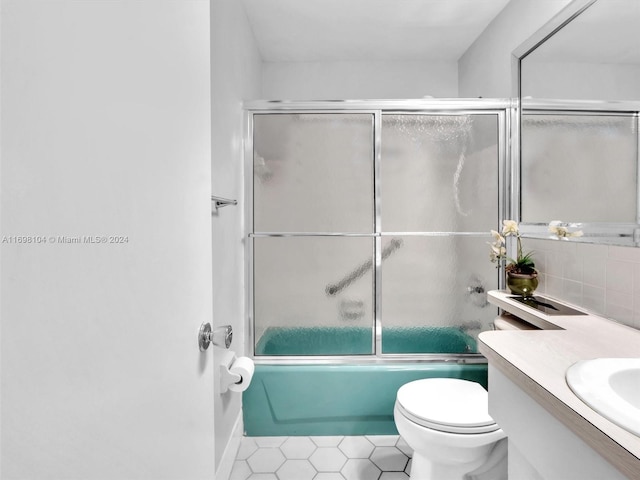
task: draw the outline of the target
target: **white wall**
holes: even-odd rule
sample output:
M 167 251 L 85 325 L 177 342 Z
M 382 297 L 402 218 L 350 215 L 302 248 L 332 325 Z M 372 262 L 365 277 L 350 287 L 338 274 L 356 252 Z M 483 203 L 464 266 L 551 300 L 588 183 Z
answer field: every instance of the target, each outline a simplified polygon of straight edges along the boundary
M 26 480 L 210 479 L 213 469 L 212 359 L 200 353 L 196 341 L 199 324 L 211 318 L 210 182 L 209 1 L 138 0 L 134 1 L 3 0 L 1 24 L 2 166 L 1 191 L 2 237 L 41 238 L 40 243 L 1 242 L 2 398 L 2 478 Z M 57 237 L 125 236 L 121 243 L 62 243 Z
M 570 2 L 570 0 L 511 0 L 498 16 L 491 23 L 459 60 L 459 97 L 465 97 L 506 98 L 511 97 L 513 92 L 512 85 L 511 52 L 522 43 Z
M 260 98 L 261 62 L 252 34 L 240 2 L 236 0 L 213 0 L 211 4 L 212 96 L 212 191 L 214 195 L 238 200 L 238 205 L 225 207 L 212 215 L 213 293 L 213 326 L 231 324 L 235 335 L 231 347 L 239 356 L 244 354 L 245 331 L 244 236 L 243 141 L 244 130 L 242 100 Z M 218 367 L 223 350 L 214 346 L 216 394 L 214 400 L 216 428 L 216 468 L 224 470 L 223 460 L 235 455 L 232 433 L 241 411 L 241 394 L 229 392 L 221 396 L 218 391 L 219 371 Z
M 265 99 L 303 100 L 370 99 L 402 99 L 421 98 L 427 96 L 449 98 L 458 97 L 458 70 L 455 62 L 352 62 L 268 62 L 264 64 L 262 93 Z

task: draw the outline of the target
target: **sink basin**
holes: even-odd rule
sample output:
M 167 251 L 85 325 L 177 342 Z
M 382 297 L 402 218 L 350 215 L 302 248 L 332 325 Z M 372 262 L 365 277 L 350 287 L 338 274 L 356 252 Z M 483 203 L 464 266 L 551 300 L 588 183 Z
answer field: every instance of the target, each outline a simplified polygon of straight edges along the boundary
M 602 358 L 577 362 L 566 371 L 566 381 L 573 392 L 584 402 L 600 414 L 614 423 L 635 435 L 640 436 L 640 358 Z

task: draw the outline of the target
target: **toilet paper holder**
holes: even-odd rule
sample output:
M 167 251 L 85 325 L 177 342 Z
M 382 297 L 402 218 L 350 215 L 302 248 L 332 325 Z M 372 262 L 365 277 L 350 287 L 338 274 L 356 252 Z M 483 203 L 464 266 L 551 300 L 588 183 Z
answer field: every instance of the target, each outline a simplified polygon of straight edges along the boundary
M 229 385 L 238 383 L 242 381 L 242 376 L 239 374 L 231 372 L 230 368 L 234 361 L 236 357 L 232 352 L 226 352 L 221 362 L 220 367 L 220 389 L 221 393 L 226 393 L 229 389 Z
M 233 336 L 233 331 L 231 325 L 220 326 L 212 330 L 211 324 L 207 322 L 202 324 L 199 330 L 198 341 L 200 351 L 206 351 L 211 343 L 217 346 L 228 349 L 230 348 Z
M 238 384 L 243 381 L 242 375 L 229 371 L 236 360 L 236 355 L 230 351 L 224 353 L 219 367 L 220 369 L 220 393 L 222 394 L 226 393 L 231 385 Z

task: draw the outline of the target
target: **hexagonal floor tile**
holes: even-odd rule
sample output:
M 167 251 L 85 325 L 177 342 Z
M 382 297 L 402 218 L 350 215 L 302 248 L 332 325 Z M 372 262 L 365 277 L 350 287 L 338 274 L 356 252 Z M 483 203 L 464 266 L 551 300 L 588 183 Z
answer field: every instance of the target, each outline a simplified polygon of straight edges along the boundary
M 409 458 L 396 447 L 376 447 L 373 453 L 371 454 L 370 459 L 374 463 L 383 471 L 392 471 L 403 472 L 408 462 Z
M 349 458 L 368 458 L 375 446 L 364 436 L 348 436 L 343 439 L 338 448 Z
M 312 480 L 315 476 L 317 472 L 313 466 L 306 460 L 288 460 L 277 470 L 277 475 L 280 480 Z
M 252 437 L 256 444 L 261 448 L 272 448 L 281 446 L 289 437 L 283 436 L 264 436 L 262 437 Z
M 254 473 L 274 473 L 286 460 L 281 451 L 277 448 L 260 448 L 246 460 Z
M 290 437 L 281 445 L 280 449 L 287 459 L 307 459 L 314 452 L 317 447 L 308 437 Z
M 396 447 L 406 455 L 410 458 L 413 456 L 413 450 L 406 442 L 402 437 L 399 437 L 397 444 L 396 442 Z
M 271 473 L 254 473 L 246 480 L 278 480 L 277 476 L 275 474 Z
M 246 461 L 242 460 L 237 460 L 239 461 L 235 461 L 230 475 L 229 480 L 246 480 L 252 473 L 250 468 Z
M 318 447 L 309 458 L 309 460 L 314 467 L 320 472 L 339 472 L 340 470 L 347 460 L 344 454 L 336 447 Z
M 342 474 L 335 472 L 321 472 L 320 474 L 319 472 L 315 478 L 314 476 L 314 480 L 345 480 Z
M 251 455 L 259 448 L 252 437 L 244 437 L 241 441 L 240 446 L 236 458 L 238 460 L 245 460 Z
M 409 475 L 403 472 L 383 472 L 379 479 L 380 480 L 409 480 Z
M 381 470 L 368 459 L 349 459 L 341 471 L 346 480 L 378 479 L 381 474 Z
M 366 435 L 366 438 L 375 446 L 395 446 L 399 438 L 399 435 Z
M 337 447 L 339 443 L 343 440 L 344 436 L 313 436 L 309 438 L 319 447 Z

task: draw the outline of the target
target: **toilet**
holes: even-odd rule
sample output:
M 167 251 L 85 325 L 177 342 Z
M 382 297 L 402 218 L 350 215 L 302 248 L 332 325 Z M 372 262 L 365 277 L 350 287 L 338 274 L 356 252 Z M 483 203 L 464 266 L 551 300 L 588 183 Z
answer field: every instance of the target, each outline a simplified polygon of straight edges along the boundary
M 479 383 L 451 378 L 431 378 L 413 381 L 404 385 L 398 390 L 394 410 L 394 418 L 397 429 L 401 436 L 414 451 L 410 475 L 410 480 L 507 480 L 507 452 L 506 435 L 488 414 L 488 393 Z

